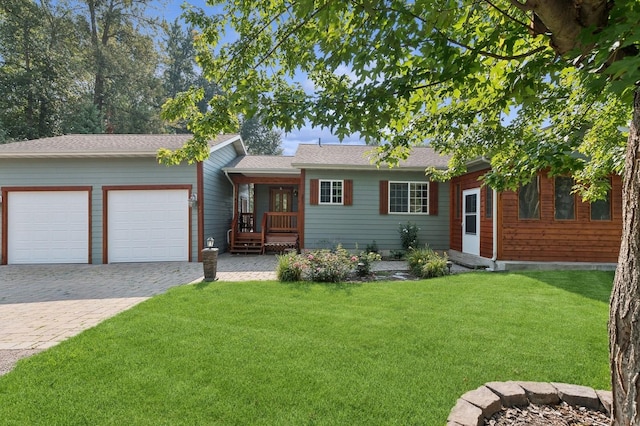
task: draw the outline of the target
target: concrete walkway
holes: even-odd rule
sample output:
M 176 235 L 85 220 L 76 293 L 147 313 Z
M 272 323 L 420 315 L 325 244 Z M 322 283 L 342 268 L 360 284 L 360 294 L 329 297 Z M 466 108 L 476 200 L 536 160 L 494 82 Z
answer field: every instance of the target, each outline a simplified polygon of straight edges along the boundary
M 14 265 L 0 266 L 0 375 L 10 370 L 17 359 L 51 347 L 155 295 L 160 294 L 174 286 L 201 281 L 203 274 L 202 263 L 174 262 L 158 263 L 113 264 L 107 265 Z M 230 255 L 225 253 L 218 257 L 217 278 L 222 281 L 276 280 L 275 270 L 277 261 L 275 256 Z M 406 262 L 378 262 L 375 270 L 406 270 Z

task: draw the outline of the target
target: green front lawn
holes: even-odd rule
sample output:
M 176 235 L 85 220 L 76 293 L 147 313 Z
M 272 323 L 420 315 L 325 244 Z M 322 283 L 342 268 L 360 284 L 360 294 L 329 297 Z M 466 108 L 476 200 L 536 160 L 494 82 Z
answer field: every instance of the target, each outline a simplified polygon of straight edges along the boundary
M 519 380 L 571 382 L 601 389 L 609 389 L 607 329 L 608 300 L 614 274 L 601 272 L 543 272 L 522 274 L 469 273 L 422 281 L 334 285 L 328 284 L 282 284 L 277 282 L 215 283 L 179 287 L 146 302 L 43 353 L 21 362 L 14 371 L 0 378 L 0 423 L 4 425 L 181 425 L 204 425 L 399 424 L 443 425 L 458 396 L 489 381 Z

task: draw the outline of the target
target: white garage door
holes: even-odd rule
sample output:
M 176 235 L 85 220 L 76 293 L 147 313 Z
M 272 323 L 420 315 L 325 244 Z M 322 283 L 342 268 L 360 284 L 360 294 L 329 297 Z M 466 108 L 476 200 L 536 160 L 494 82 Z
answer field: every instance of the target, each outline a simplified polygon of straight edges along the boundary
M 89 253 L 89 196 L 87 191 L 35 191 L 19 192 L 8 192 L 7 215 L 8 224 L 7 239 L 8 248 L 7 255 L 8 264 L 63 263 L 88 263 Z
M 173 261 L 188 261 L 189 227 L 188 190 L 110 190 L 108 194 L 108 259 L 110 263 L 125 262 Z

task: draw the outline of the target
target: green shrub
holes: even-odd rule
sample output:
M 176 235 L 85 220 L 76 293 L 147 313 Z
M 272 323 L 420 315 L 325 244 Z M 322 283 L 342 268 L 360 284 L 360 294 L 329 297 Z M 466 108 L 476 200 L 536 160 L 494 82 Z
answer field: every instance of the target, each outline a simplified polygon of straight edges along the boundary
M 322 249 L 311 251 L 301 254 L 289 253 L 278 257 L 278 263 L 276 272 L 278 280 L 282 282 L 290 282 L 303 280 L 317 282 L 341 282 L 347 280 L 354 272 L 360 276 L 370 275 L 372 263 L 381 259 L 380 255 L 376 253 L 362 253 L 358 255 L 352 255 L 339 244 L 334 250 Z
M 373 262 L 381 260 L 381 255 L 376 252 L 370 251 L 366 251 L 357 256 L 356 273 L 359 277 L 363 277 L 367 276 L 371 274 L 371 269 Z
M 399 231 L 402 246 L 404 250 L 409 250 L 409 249 L 418 247 L 419 243 L 418 237 L 418 233 L 420 229 L 416 224 L 409 221 L 405 224 L 399 224 L 398 233 Z
M 442 276 L 447 273 L 447 263 L 448 259 L 446 253 L 441 256 L 428 247 L 407 251 L 406 258 L 410 269 L 413 274 L 420 278 L 429 278 Z
M 404 258 L 405 254 L 405 250 L 391 250 L 390 252 L 390 256 L 392 259 L 396 259 L 399 260 Z
M 278 262 L 276 270 L 277 279 L 282 282 L 294 282 L 302 280 L 302 274 L 303 270 L 306 266 L 304 259 L 293 252 L 277 256 Z
M 353 256 L 339 244 L 335 250 L 317 250 L 305 254 L 307 266 L 303 271 L 303 276 L 305 280 L 316 282 L 340 282 L 347 279 L 357 262 L 357 256 Z

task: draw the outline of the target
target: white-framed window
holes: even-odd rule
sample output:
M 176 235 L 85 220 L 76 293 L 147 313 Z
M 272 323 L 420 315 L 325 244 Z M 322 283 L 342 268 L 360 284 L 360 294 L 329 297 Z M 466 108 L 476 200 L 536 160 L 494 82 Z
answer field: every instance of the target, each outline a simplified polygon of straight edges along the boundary
M 332 204 L 343 205 L 343 196 L 344 180 L 319 180 L 319 204 Z
M 429 214 L 429 182 L 389 182 L 389 213 Z

